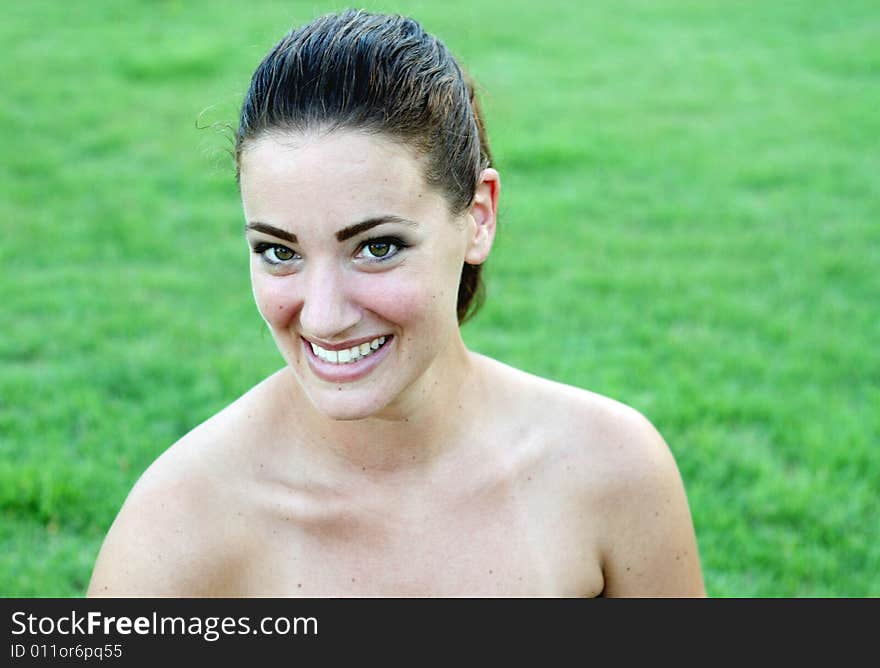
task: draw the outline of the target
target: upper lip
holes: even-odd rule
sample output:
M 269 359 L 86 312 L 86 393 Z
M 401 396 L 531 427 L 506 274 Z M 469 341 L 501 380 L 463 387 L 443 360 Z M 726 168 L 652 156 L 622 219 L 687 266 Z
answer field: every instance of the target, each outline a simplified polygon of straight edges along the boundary
M 364 343 L 368 343 L 383 336 L 388 338 L 392 335 L 386 334 L 377 335 L 355 339 L 345 342 L 332 344 L 318 340 L 302 337 L 306 342 L 311 343 L 325 350 L 332 351 L 336 351 L 348 349 L 360 345 Z

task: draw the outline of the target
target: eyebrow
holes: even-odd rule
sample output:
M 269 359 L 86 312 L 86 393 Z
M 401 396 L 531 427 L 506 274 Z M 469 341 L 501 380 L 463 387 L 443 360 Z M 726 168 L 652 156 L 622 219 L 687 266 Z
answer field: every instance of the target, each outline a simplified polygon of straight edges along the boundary
M 295 235 L 284 230 L 265 223 L 258 222 L 246 223 L 246 230 L 253 230 L 283 239 L 291 243 L 297 243 L 297 239 Z
M 394 215 L 390 214 L 370 218 L 337 231 L 335 235 L 339 242 L 345 241 L 369 229 L 385 223 L 399 223 L 416 226 L 416 222 Z M 246 223 L 246 229 L 253 230 L 274 236 L 292 243 L 297 243 L 296 235 L 277 227 L 261 222 Z
M 335 233 L 337 240 L 341 242 L 346 240 L 374 227 L 384 223 L 401 223 L 409 225 L 418 225 L 413 221 L 391 214 L 371 218 L 347 227 Z

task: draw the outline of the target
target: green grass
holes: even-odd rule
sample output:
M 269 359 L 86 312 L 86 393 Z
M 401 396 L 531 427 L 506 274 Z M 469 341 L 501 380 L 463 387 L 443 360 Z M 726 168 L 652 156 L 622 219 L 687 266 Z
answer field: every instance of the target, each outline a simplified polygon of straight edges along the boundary
M 488 268 L 488 302 L 464 333 L 470 346 L 523 369 L 612 396 L 642 410 L 664 434 L 682 470 L 694 516 L 708 591 L 713 596 L 880 596 L 880 546 L 877 513 L 880 484 L 880 63 L 880 9 L 875 2 L 566 2 L 532 3 L 489 0 L 480 3 L 366 2 L 366 7 L 412 14 L 444 39 L 480 82 L 503 187 L 499 238 Z M 165 447 L 279 366 L 281 360 L 252 303 L 228 133 L 255 64 L 286 29 L 344 3 L 54 2 L 10 3 L 0 24 L 4 91 L 0 104 L 0 262 L 0 596 L 81 596 L 102 538 L 136 477 Z

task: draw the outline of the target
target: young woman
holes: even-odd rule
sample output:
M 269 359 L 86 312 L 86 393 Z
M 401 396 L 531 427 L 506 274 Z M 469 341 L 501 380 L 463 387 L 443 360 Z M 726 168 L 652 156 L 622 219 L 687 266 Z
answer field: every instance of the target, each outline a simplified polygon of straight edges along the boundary
M 703 596 L 704 590 L 694 531 L 681 479 L 668 447 L 649 422 L 634 410 L 602 396 L 530 375 L 466 349 L 459 328 L 480 295 L 480 269 L 494 242 L 499 184 L 472 87 L 444 45 L 411 19 L 352 11 L 318 19 L 282 38 L 258 67 L 243 105 L 235 152 L 245 219 L 254 297 L 287 365 L 194 430 L 160 456 L 135 485 L 104 542 L 88 591 L 91 596 Z

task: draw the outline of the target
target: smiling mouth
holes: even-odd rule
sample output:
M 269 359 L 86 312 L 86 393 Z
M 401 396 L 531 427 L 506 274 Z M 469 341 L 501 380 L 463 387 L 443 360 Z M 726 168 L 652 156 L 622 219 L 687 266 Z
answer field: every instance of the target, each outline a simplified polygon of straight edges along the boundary
M 385 345 L 388 337 L 381 336 L 372 340 L 352 347 L 339 350 L 327 350 L 310 341 L 307 341 L 316 357 L 331 364 L 343 365 L 357 362 L 370 356 Z

